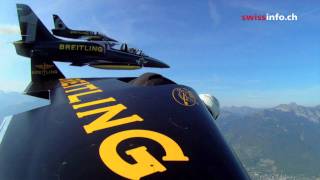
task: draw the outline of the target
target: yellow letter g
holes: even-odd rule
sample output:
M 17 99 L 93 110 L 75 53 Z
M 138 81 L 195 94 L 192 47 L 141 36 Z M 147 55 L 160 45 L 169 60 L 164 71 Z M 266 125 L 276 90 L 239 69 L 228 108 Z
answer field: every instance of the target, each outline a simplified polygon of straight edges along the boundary
M 150 139 L 157 142 L 164 148 L 166 155 L 162 157 L 162 161 L 189 161 L 188 157 L 184 156 L 183 152 L 179 146 L 175 141 L 168 137 L 160 133 L 152 131 L 146 130 L 127 130 L 112 135 L 108 137 L 101 143 L 99 151 L 100 156 L 105 165 L 111 170 L 117 174 L 123 177 L 130 179 L 139 179 L 142 177 L 158 172 L 163 172 L 167 169 L 163 165 L 148 152 L 146 147 L 143 146 L 132 149 L 126 151 L 126 154 L 131 156 L 137 162 L 134 164 L 128 163 L 121 158 L 117 152 L 117 145 L 124 140 L 132 138 L 145 138 Z

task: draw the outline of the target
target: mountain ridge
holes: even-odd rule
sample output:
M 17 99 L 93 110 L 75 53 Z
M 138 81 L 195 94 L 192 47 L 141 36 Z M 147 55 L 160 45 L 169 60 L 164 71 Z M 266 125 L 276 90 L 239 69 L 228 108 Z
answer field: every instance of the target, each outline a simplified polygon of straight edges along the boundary
M 233 112 L 229 109 L 222 108 L 220 118 L 215 122 L 229 144 L 235 151 L 253 179 L 260 179 L 260 177 L 270 177 L 270 175 L 278 177 L 280 174 L 297 179 L 313 179 L 320 178 L 320 169 L 319 165 L 320 159 L 320 146 L 317 139 L 320 137 L 319 109 L 319 105 L 310 107 L 302 106 L 295 103 L 283 104 L 271 108 L 261 109 L 254 108 L 248 111 L 248 107 L 244 107 L 246 114 L 239 114 L 243 107 L 232 108 Z

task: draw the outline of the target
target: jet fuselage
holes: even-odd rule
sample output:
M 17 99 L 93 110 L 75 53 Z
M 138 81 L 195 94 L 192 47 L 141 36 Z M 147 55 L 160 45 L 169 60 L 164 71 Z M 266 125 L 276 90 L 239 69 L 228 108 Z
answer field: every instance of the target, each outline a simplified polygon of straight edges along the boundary
M 122 51 L 123 50 L 113 49 L 107 42 L 103 41 L 70 41 L 58 39 L 54 41 L 38 41 L 31 44 L 21 43 L 17 42 L 15 43 L 18 54 L 28 57 L 36 56 L 50 59 L 54 61 L 63 62 L 69 62 L 75 64 L 81 65 L 102 63 L 103 64 L 115 64 L 143 66 L 150 67 L 150 66 L 155 67 L 165 68 L 169 66 L 162 62 L 158 60 L 148 56 Z M 19 53 L 17 49 L 23 49 L 23 53 Z

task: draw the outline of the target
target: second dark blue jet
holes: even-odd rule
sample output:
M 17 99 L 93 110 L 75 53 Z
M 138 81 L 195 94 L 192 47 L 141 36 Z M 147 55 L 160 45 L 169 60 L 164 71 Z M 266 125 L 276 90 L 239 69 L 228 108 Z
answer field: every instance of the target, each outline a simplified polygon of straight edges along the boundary
M 140 50 L 133 48 L 129 48 L 126 44 L 118 45 L 119 49 L 113 40 L 86 40 L 82 41 L 76 40 L 63 40 L 56 37 L 51 34 L 31 9 L 29 6 L 22 4 L 17 4 L 17 8 L 22 40 L 14 42 L 18 54 L 33 59 L 39 59 L 51 61 L 69 62 L 75 66 L 81 66 L 88 65 L 92 67 L 104 69 L 123 69 L 127 70 L 132 69 L 138 69 L 144 67 L 165 68 L 169 68 L 168 65 L 160 61 L 145 54 Z
M 55 28 L 53 30 L 52 28 L 52 33 L 55 35 L 68 38 L 83 39 L 90 41 L 103 41 L 118 42 L 118 41 L 103 34 L 99 32 L 90 31 L 86 30 L 77 30 L 71 29 L 66 25 L 65 24 L 59 16 L 54 14 L 53 17 L 54 24 Z

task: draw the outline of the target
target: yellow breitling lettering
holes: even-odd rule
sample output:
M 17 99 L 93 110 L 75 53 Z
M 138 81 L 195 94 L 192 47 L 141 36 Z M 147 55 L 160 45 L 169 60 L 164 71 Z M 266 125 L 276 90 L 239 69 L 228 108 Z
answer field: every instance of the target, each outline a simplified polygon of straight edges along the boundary
M 70 105 L 71 104 L 79 102 L 81 102 L 81 99 L 80 101 L 79 96 L 83 96 L 96 93 L 102 92 L 102 90 L 98 89 L 99 90 L 95 90 L 81 93 L 70 95 L 68 97 Z
M 64 44 L 59 44 L 59 50 L 64 50 Z
M 71 85 L 64 87 L 64 89 L 66 89 L 80 86 L 86 85 L 90 84 L 88 82 L 84 82 L 82 83 Z
M 87 89 L 92 90 L 99 89 L 97 87 L 92 84 L 88 84 L 83 87 L 73 89 L 69 90 L 64 91 L 67 93 L 78 91 Z
M 104 49 L 103 47 L 94 45 L 90 45 L 76 44 L 59 44 L 59 48 L 58 48 L 59 50 L 68 51 L 81 51 L 96 52 L 100 52 L 102 53 Z
M 92 50 L 91 48 L 92 51 L 97 51 L 98 47 L 96 46 L 92 46 Z
M 84 47 L 84 45 L 79 45 L 81 52 Z
M 154 173 L 166 171 L 166 167 L 159 162 L 148 150 L 145 146 L 138 147 L 129 149 L 125 151 L 126 154 L 134 159 L 135 163 L 131 164 L 122 159 L 117 150 L 117 147 L 121 142 L 131 138 L 141 138 L 153 140 L 162 146 L 165 151 L 165 156 L 162 157 L 162 161 L 189 161 L 189 157 L 185 156 L 181 148 L 175 141 L 163 134 L 154 131 L 138 129 L 132 130 L 124 130 L 106 137 L 99 147 L 99 154 L 101 159 L 105 165 L 107 167 L 112 171 L 120 176 L 130 179 L 139 179 Z M 90 94 L 104 92 L 96 86 L 85 80 L 76 78 L 72 79 L 60 79 L 61 86 L 63 87 L 72 107 L 75 111 L 76 115 L 79 119 L 87 117 L 88 118 L 96 118 L 83 126 L 86 134 L 90 134 L 102 130 L 113 127 L 135 122 L 144 121 L 144 119 L 137 114 L 134 114 L 130 116 L 122 117 L 118 117 L 121 112 L 127 109 L 125 105 L 118 103 L 114 105 L 116 98 L 110 97 L 86 102 L 82 102 L 79 98 Z M 100 104 L 99 108 L 87 110 L 89 108 Z M 112 105 L 105 106 L 101 106 L 102 104 L 114 102 Z M 67 94 L 74 92 L 80 92 L 80 93 L 69 95 Z M 78 111 L 82 108 L 86 108 L 86 111 Z M 97 115 L 101 115 L 98 118 Z
M 164 148 L 166 155 L 162 157 L 162 161 L 189 161 L 189 157 L 185 156 L 179 145 L 175 141 L 168 137 L 160 133 L 152 131 L 146 130 L 127 130 L 112 135 L 106 138 L 101 144 L 99 149 L 99 153 L 102 160 L 106 166 L 114 172 L 123 177 L 130 179 L 139 179 L 142 177 L 158 172 L 163 172 L 167 169 L 155 158 L 148 152 L 146 147 L 143 146 L 132 149 L 126 151 L 126 154 L 131 156 L 136 162 L 135 164 L 131 164 L 122 159 L 119 155 L 117 151 L 117 145 L 121 142 L 127 139 L 134 138 L 146 138 L 154 141 L 160 144 Z
M 71 49 L 73 52 L 76 48 L 76 45 L 72 44 L 74 45 L 71 45 Z
M 82 101 L 78 98 L 81 96 L 83 96 L 96 93 L 103 92 L 102 90 L 90 83 L 84 80 L 78 79 L 61 79 L 60 81 L 63 88 L 69 90 L 65 90 L 65 93 L 69 93 L 84 90 L 91 90 L 93 91 L 88 91 L 76 94 L 68 95 L 69 103 L 71 104 L 79 102 L 81 102 Z M 72 87 L 77 87 L 79 88 L 69 89 Z M 79 87 L 79 86 L 83 86 L 84 87 Z
M 80 104 L 77 104 L 72 106 L 75 110 L 80 108 L 87 107 L 95 105 L 104 103 L 108 102 L 112 102 L 117 101 L 113 98 L 112 97 L 108 98 L 97 100 L 84 103 Z
M 66 88 L 73 87 L 70 85 L 78 85 L 82 83 L 90 83 L 88 82 L 87 81 L 76 78 L 72 79 L 60 79 L 61 84 L 64 89 Z
M 104 114 L 99 117 L 95 120 L 88 124 L 83 126 L 83 127 L 88 135 L 89 134 L 95 131 L 117 126 L 130 123 L 139 121 L 143 121 L 143 120 L 139 115 L 135 114 L 132 115 L 127 117 L 116 119 L 111 120 L 112 118 L 124 110 L 128 108 L 127 107 L 121 104 L 117 104 L 117 105 L 110 106 L 96 109 L 83 112 L 79 112 L 75 114 L 80 118 L 81 118 L 92 115 L 105 112 Z
M 65 46 L 65 50 L 70 50 L 70 44 L 66 44 Z

